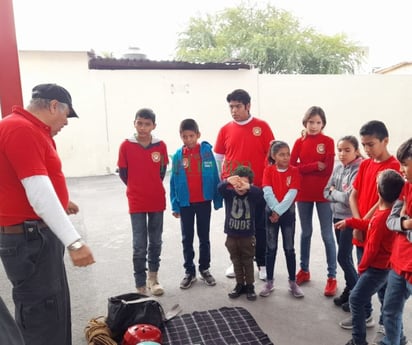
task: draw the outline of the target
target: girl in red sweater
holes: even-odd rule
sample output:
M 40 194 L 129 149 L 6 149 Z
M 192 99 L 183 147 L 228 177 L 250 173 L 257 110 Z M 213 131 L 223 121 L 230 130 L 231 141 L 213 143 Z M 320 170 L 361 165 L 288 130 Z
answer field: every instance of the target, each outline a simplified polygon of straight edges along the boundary
M 330 204 L 323 196 L 323 191 L 332 173 L 334 162 L 334 142 L 332 138 L 323 134 L 322 131 L 326 125 L 326 118 L 324 110 L 317 106 L 313 106 L 308 109 L 303 118 L 302 123 L 305 128 L 301 137 L 297 139 L 293 147 L 291 155 L 291 164 L 297 167 L 301 175 L 301 188 L 296 198 L 302 232 L 301 233 L 301 243 L 300 270 L 296 277 L 296 283 L 299 285 L 310 280 L 309 262 L 311 238 L 313 230 L 312 221 L 314 204 L 316 207 L 321 229 L 321 234 L 325 247 L 327 262 L 327 283 L 324 292 L 325 296 L 334 296 L 337 290 L 336 273 L 337 266 L 336 253 L 336 246 L 333 234 L 332 215 Z

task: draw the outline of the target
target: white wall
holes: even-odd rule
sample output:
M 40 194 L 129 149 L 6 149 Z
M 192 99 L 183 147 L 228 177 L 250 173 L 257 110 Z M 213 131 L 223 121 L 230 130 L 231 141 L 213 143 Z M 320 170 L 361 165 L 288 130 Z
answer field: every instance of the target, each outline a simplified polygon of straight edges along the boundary
M 347 134 L 357 135 L 361 125 L 370 119 L 379 119 L 386 123 L 390 132 L 390 149 L 393 153 L 401 142 L 412 136 L 409 123 L 412 112 L 412 75 L 406 75 L 260 75 L 254 70 L 223 71 L 215 70 L 88 70 L 86 52 L 48 52 L 22 51 L 19 56 L 24 97 L 25 102 L 29 101 L 31 88 L 38 83 L 55 82 L 67 88 L 72 95 L 74 107 L 81 118 L 69 120 L 70 125 L 57 136 L 56 140 L 66 176 L 83 176 L 107 174 L 115 171 L 118 147 L 123 140 L 132 135 L 134 115 L 139 108 L 151 107 L 157 115 L 157 127 L 153 134 L 165 141 L 171 155 L 181 144 L 178 131 L 179 122 L 190 116 L 198 121 L 204 140 L 214 143 L 219 128 L 231 118 L 225 96 L 235 88 L 244 88 L 252 95 L 252 113 L 268 121 L 278 139 L 286 140 L 292 145 L 302 129 L 301 120 L 306 109 L 314 104 L 324 108 L 328 122 L 324 132 L 336 139 Z

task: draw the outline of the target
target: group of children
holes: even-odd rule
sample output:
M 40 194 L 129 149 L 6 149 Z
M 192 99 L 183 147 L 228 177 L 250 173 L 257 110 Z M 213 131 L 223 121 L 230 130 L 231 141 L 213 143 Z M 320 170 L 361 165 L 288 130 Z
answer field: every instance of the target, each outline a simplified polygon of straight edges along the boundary
M 310 280 L 309 265 L 313 209 L 316 205 L 327 262 L 327 280 L 324 292 L 325 296 L 335 296 L 337 291 L 336 271 L 338 262 L 344 273 L 345 287 L 341 295 L 334 299 L 334 303 L 351 313 L 351 317 L 342 321 L 340 327 L 352 330 L 352 338 L 347 344 L 366 345 L 366 327 L 373 325 L 371 296 L 377 292 L 382 306 L 378 336 L 373 343 L 383 345 L 406 344 L 402 324 L 402 312 L 406 300 L 412 292 L 412 189 L 412 138 L 398 148 L 397 159 L 387 151 L 388 131 L 381 121 L 369 121 L 360 130 L 361 143 L 368 158 L 364 160 L 360 153 L 358 140 L 353 136 L 343 136 L 337 143 L 339 163 L 334 163 L 335 149 L 333 139 L 322 133 L 327 120 L 322 107 L 310 107 L 303 117 L 304 130 L 290 151 L 287 143 L 277 140 L 270 141 L 260 186 L 254 186 L 254 170 L 247 164 L 232 166 L 229 174 L 221 175 L 211 145 L 205 141 L 199 142 L 200 132 L 196 120 L 186 119 L 181 122 L 179 130 L 183 145 L 173 156 L 170 180 L 170 198 L 173 216 L 180 218 L 185 275 L 180 284 L 181 289 L 188 289 L 196 280 L 195 252 L 193 246 L 195 226 L 199 240 L 199 276 L 207 285 L 214 286 L 216 282 L 210 271 L 210 223 L 212 204 L 216 210 L 225 205 L 224 231 L 227 235 L 225 245 L 232 261 L 236 285 L 228 294 L 231 299 L 246 293 L 247 300 L 256 300 L 253 263 L 256 256 L 256 223 L 262 221 L 257 207 L 264 201 L 266 238 L 265 263 L 266 281 L 259 295 L 266 298 L 274 289 L 274 269 L 280 230 L 288 270 L 289 292 L 298 298 L 305 296 L 300 286 Z M 160 259 L 165 193 L 162 183 L 168 162 L 165 144 L 150 135 L 156 125 L 154 113 L 149 109 L 142 109 L 137 112 L 135 120 L 136 135 L 123 143 L 120 149 L 118 165 L 120 177 L 126 185 L 133 230 L 133 259 L 136 287 L 139 292 L 146 293 L 148 288 L 154 296 L 164 294 L 157 276 Z M 296 256 L 294 246 L 296 216 L 295 205 L 298 209 L 301 227 L 300 270 L 296 275 Z M 357 266 L 352 259 L 353 243 L 356 248 Z M 149 272 L 146 277 L 146 260 Z

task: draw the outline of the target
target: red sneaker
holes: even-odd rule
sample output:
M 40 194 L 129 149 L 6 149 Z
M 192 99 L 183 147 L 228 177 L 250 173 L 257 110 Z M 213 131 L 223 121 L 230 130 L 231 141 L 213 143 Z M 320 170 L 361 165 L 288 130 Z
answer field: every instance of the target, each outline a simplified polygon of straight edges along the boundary
M 302 269 L 297 273 L 296 278 L 296 280 L 295 281 L 297 285 L 301 285 L 303 283 L 310 281 L 310 272 L 303 271 Z
M 334 296 L 336 295 L 337 289 L 337 282 L 336 278 L 329 277 L 326 284 L 324 292 L 324 295 L 329 297 Z

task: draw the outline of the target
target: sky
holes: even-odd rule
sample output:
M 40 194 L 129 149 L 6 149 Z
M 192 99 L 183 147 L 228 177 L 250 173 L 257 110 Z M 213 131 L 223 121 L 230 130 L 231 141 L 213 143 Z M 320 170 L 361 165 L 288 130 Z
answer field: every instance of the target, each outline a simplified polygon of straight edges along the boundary
M 151 60 L 169 60 L 173 58 L 179 31 L 183 32 L 187 26 L 189 18 L 207 13 L 213 14 L 226 8 L 238 5 L 241 0 L 35 0 L 13 0 L 17 41 L 19 50 L 91 50 L 117 53 L 126 52 L 129 47 L 136 47 Z M 260 5 L 270 3 L 277 8 L 286 10 L 296 17 L 302 25 L 312 27 L 320 33 L 330 35 L 345 33 L 351 41 L 368 48 L 369 58 L 366 64 L 368 68 L 381 68 L 407 61 L 412 61 L 412 21 L 409 16 L 412 11 L 412 2 L 408 0 L 263 0 L 255 2 Z

